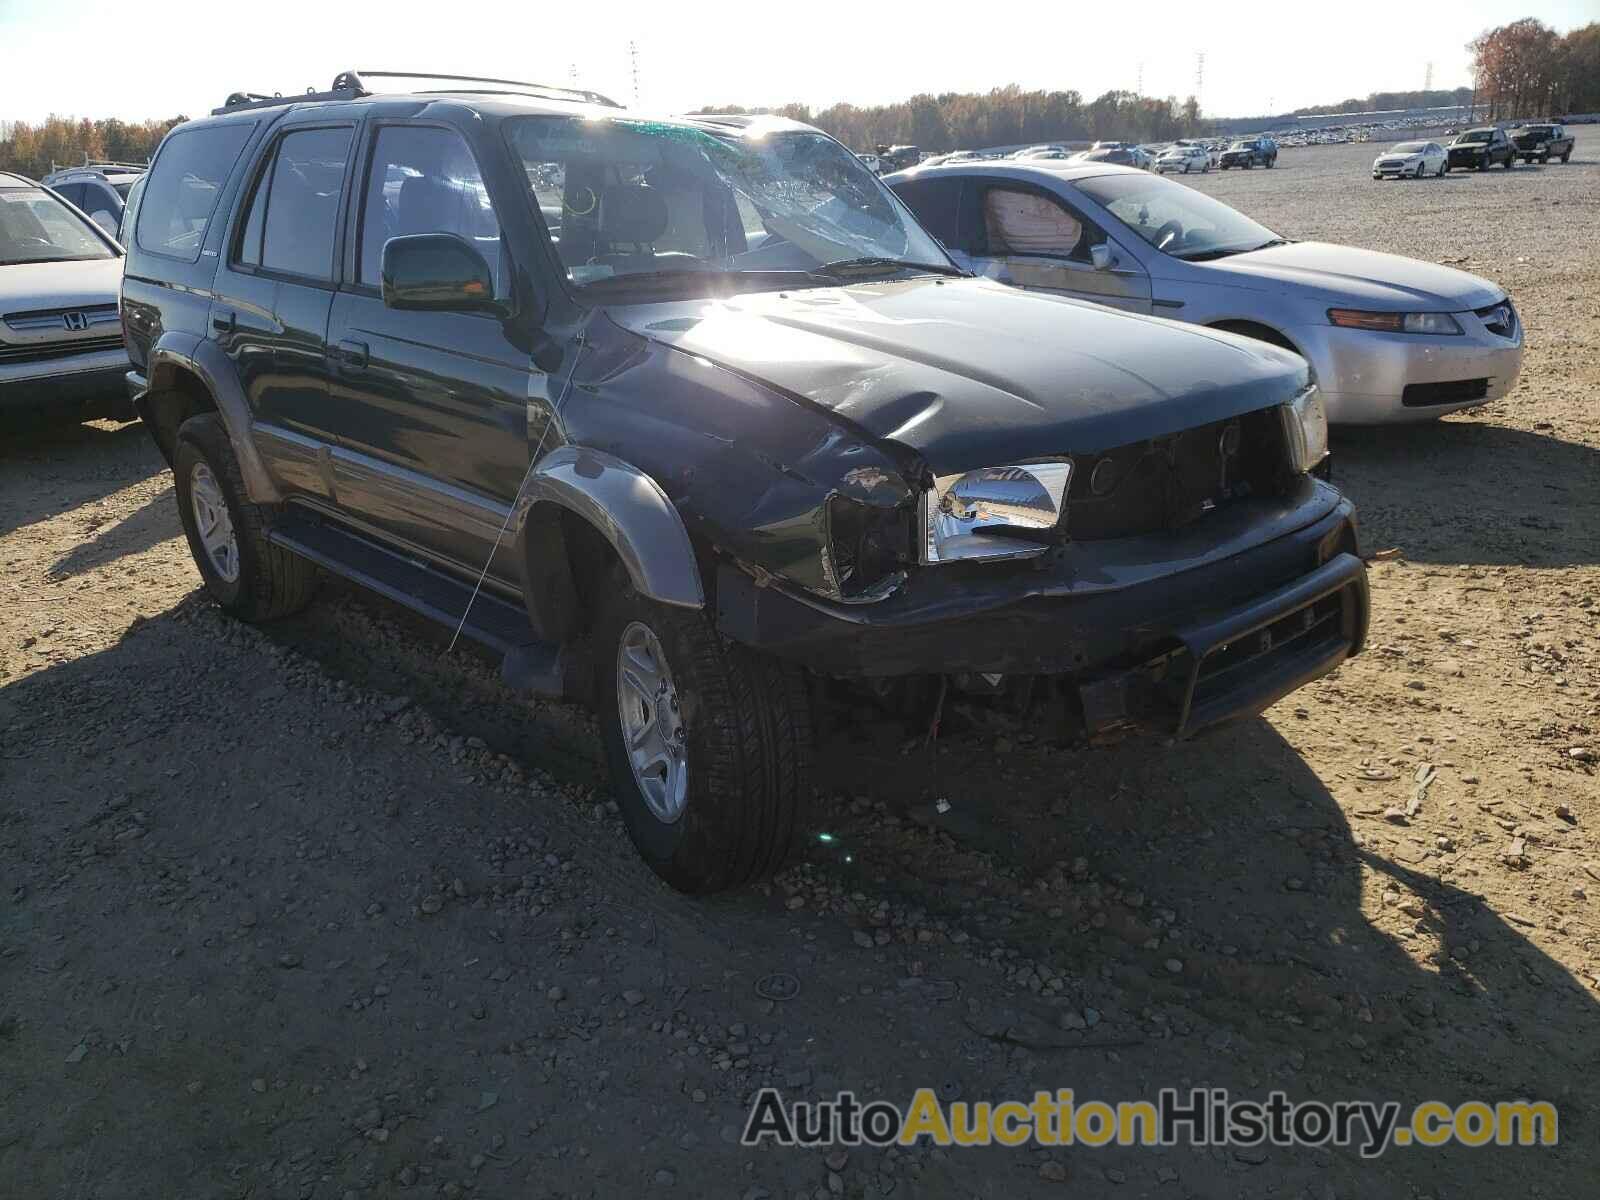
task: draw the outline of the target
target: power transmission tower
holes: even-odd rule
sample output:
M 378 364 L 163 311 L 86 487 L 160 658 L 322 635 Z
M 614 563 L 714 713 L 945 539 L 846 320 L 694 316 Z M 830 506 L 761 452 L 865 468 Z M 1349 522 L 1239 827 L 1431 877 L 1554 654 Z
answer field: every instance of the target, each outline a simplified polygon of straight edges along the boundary
M 1431 91 L 1433 82 L 1433 69 L 1434 65 L 1431 61 L 1426 64 L 1424 87 L 1424 91 Z
M 629 46 L 633 91 L 633 102 L 635 108 L 639 107 L 640 98 L 639 75 L 639 54 L 636 42 L 630 41 Z
M 1196 102 L 1201 103 L 1205 54 L 1202 50 L 1196 54 L 1196 67 L 1194 89 L 1194 95 Z
M 1140 61 L 1137 68 L 1135 94 L 1143 97 L 1144 92 L 1143 88 L 1144 62 Z

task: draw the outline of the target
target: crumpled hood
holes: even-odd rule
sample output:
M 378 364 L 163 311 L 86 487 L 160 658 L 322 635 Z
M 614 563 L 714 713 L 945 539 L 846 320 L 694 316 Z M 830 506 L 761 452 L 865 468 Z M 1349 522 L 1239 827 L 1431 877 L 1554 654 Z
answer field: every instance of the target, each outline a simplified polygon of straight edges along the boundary
M 668 344 L 826 409 L 871 435 L 912 447 L 937 474 L 1056 454 L 1094 453 L 1285 402 L 1305 385 L 1308 369 L 1299 357 L 1249 339 L 973 279 L 919 279 L 612 308 L 607 315 L 637 334 Z
M 117 302 L 123 273 L 123 258 L 114 257 L 98 260 L 0 265 L 0 315 L 11 312 L 58 308 L 88 307 Z
M 1230 282 L 1266 290 L 1274 284 L 1290 284 L 1298 289 L 1315 288 L 1329 304 L 1368 308 L 1377 311 L 1462 311 L 1488 306 L 1504 299 L 1504 292 L 1492 282 L 1466 272 L 1408 257 L 1319 242 L 1298 242 L 1231 256 L 1201 265 L 1204 269 L 1238 277 Z

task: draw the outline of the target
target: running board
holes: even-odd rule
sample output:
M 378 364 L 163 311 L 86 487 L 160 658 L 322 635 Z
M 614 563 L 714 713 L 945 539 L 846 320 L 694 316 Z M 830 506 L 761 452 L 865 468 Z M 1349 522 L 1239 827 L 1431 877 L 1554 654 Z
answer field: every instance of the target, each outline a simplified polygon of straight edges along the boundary
M 346 529 L 292 512 L 279 516 L 268 532 L 269 541 L 420 614 L 453 631 L 460 623 L 462 635 L 504 656 L 501 675 L 511 687 L 547 696 L 563 696 L 566 664 L 560 647 L 537 639 L 524 608 L 482 590 L 475 598 L 469 585 L 419 561 L 404 556 Z

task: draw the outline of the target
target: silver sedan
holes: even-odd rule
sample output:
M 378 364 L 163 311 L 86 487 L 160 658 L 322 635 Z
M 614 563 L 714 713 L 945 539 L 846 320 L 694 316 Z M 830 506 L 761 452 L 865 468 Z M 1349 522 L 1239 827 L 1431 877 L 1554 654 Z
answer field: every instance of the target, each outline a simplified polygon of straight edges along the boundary
M 1508 295 L 1493 282 L 1462 271 L 1396 255 L 1325 243 L 1290 241 L 1201 191 L 1158 175 L 1099 163 L 1026 162 L 972 164 L 906 171 L 885 179 L 962 266 L 1000 281 L 1249 336 L 1293 350 L 1308 360 L 1333 422 L 1356 424 L 1427 420 L 1505 396 L 1516 380 L 1523 356 L 1523 328 Z
M 1419 141 L 1398 143 L 1373 161 L 1372 174 L 1374 180 L 1385 178 L 1421 178 L 1444 175 L 1448 170 L 1448 159 L 1443 147 L 1436 143 Z

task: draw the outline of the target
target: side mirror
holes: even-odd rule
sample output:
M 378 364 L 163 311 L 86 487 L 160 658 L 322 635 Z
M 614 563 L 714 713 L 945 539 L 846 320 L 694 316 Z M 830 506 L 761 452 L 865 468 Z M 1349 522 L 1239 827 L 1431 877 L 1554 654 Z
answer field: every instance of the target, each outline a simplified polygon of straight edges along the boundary
M 402 310 L 478 312 L 508 315 L 506 305 L 495 297 L 493 279 L 483 255 L 464 239 L 454 234 L 434 233 L 393 237 L 384 244 L 381 263 L 382 295 L 386 307 Z
M 1108 271 L 1114 264 L 1115 260 L 1110 246 L 1106 242 L 1090 246 L 1090 257 L 1093 268 L 1097 271 Z

